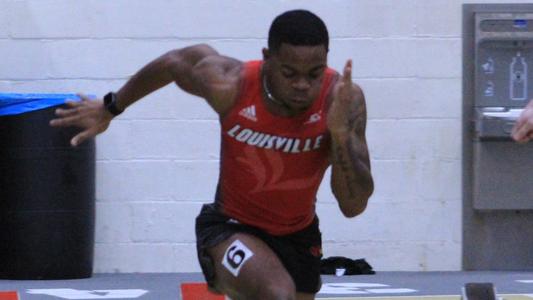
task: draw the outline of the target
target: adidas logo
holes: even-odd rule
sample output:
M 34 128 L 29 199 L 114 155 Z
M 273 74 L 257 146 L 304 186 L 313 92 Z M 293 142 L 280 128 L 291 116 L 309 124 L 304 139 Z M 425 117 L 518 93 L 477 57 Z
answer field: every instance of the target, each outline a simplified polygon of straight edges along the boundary
M 321 116 L 320 112 L 318 113 L 316 113 L 312 114 L 309 118 L 304 124 L 309 124 L 319 122 L 321 120 Z
M 257 122 L 256 112 L 255 105 L 251 105 L 242 109 L 239 113 L 239 115 L 244 117 L 255 122 Z

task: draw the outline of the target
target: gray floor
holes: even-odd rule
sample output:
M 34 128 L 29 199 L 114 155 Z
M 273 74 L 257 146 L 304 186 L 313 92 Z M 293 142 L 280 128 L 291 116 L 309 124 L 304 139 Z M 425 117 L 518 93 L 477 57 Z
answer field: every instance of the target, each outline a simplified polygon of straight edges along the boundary
M 380 297 L 402 296 L 401 299 L 415 298 L 419 296 L 432 295 L 460 295 L 462 286 L 468 282 L 491 282 L 495 284 L 498 294 L 531 294 L 533 300 L 533 272 L 379 272 L 375 275 L 345 276 L 338 277 L 332 276 L 323 276 L 324 286 L 317 299 L 336 299 L 341 298 L 350 299 L 356 297 Z M 49 299 L 156 299 L 160 300 L 173 299 L 180 299 L 180 284 L 190 282 L 203 282 L 203 277 L 197 273 L 171 274 L 95 274 L 92 278 L 75 280 L 31 281 L 0 280 L 0 291 L 18 291 L 21 300 Z

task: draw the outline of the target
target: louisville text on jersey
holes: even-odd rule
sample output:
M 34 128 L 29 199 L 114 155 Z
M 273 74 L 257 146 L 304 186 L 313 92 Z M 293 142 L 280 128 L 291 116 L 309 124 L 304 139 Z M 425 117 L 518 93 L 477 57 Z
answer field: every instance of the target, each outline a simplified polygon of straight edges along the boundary
M 227 133 L 229 136 L 240 142 L 253 146 L 266 149 L 272 149 L 288 153 L 295 153 L 306 152 L 319 149 L 321 147 L 321 143 L 323 139 L 323 135 L 319 135 L 315 137 L 305 139 L 284 137 L 259 132 L 246 128 L 242 128 L 241 125 L 237 124 L 230 129 Z

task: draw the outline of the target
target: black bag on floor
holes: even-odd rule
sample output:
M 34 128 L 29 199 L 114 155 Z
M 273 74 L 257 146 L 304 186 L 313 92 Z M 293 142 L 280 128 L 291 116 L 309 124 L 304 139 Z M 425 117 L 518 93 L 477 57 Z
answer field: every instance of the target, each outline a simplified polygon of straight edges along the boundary
M 321 260 L 321 274 L 330 275 L 335 275 L 337 269 L 343 269 L 345 270 L 343 275 L 356 275 L 371 274 L 375 274 L 375 271 L 372 270 L 372 266 L 367 263 L 365 259 L 358 259 L 354 260 L 349 258 L 338 256 L 335 256 L 327 258 Z

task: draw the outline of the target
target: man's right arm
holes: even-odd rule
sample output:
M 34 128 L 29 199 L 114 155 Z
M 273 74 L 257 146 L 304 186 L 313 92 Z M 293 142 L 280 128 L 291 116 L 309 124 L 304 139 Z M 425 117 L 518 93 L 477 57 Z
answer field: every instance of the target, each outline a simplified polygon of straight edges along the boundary
M 144 67 L 131 78 L 117 93 L 117 105 L 119 109 L 123 109 L 152 92 L 174 81 L 180 88 L 189 93 L 206 99 L 212 106 L 217 107 L 217 103 L 211 103 L 223 100 L 217 94 L 222 91 L 219 84 L 227 84 L 226 88 L 231 89 L 237 79 L 238 73 L 224 74 L 239 67 L 240 63 L 236 60 L 226 57 L 220 56 L 214 49 L 205 44 L 201 44 L 171 51 L 154 60 Z
M 132 77 L 127 82 L 116 94 L 116 106 L 119 110 L 123 110 L 138 100 L 173 81 L 181 88 L 187 92 L 205 98 L 217 113 L 224 114 L 231 105 L 238 91 L 241 62 L 231 58 L 220 56 L 213 48 L 202 44 L 171 51 L 154 60 L 145 66 Z M 102 101 L 89 101 L 85 96 L 81 95 L 83 102 L 67 102 L 68 109 L 56 109 L 57 119 L 51 120 L 50 125 L 59 127 L 76 126 L 85 129 L 71 140 L 71 144 L 75 146 L 90 138 L 106 130 L 114 116 L 105 108 Z

